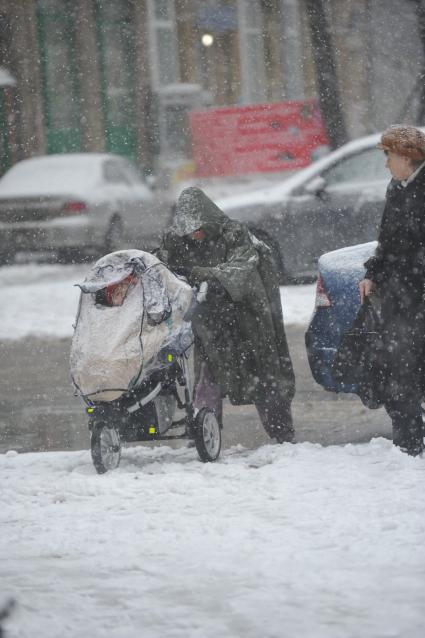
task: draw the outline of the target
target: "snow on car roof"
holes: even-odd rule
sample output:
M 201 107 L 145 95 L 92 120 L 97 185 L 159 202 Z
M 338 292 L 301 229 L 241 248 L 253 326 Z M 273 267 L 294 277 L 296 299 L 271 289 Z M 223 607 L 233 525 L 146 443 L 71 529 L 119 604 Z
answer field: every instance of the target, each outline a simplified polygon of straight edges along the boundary
M 245 206 L 252 206 L 265 204 L 278 203 L 294 189 L 302 185 L 305 181 L 319 173 L 337 160 L 357 151 L 376 146 L 380 138 L 380 134 L 378 133 L 351 141 L 305 168 L 298 171 L 286 179 L 279 185 L 271 187 L 265 187 L 258 190 L 221 199 L 216 202 L 221 209 L 226 212 Z
M 23 196 L 79 195 L 86 196 L 94 189 L 101 178 L 101 165 L 108 158 L 119 157 L 110 154 L 90 153 L 70 153 L 35 157 L 18 162 L 0 179 L 0 198 Z

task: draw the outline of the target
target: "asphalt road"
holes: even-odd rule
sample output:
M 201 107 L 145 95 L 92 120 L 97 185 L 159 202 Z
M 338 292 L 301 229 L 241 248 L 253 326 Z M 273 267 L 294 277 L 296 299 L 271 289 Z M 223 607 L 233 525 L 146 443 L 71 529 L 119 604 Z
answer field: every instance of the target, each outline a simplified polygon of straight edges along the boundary
M 20 452 L 54 450 L 73 450 L 89 448 L 89 438 L 84 407 L 80 400 L 74 397 L 69 375 L 68 360 L 70 344 L 70 339 L 41 339 L 29 338 L 20 341 L 0 343 L 0 453 L 12 449 Z M 303 330 L 298 327 L 288 327 L 287 334 L 297 380 L 297 391 L 293 406 L 297 442 L 308 441 L 325 445 L 364 442 L 375 436 L 390 436 L 390 422 L 383 409 L 369 410 L 363 407 L 359 399 L 352 395 L 336 395 L 325 391 L 313 381 L 309 369 L 304 346 Z M 225 404 L 223 443 L 225 448 L 239 443 L 248 448 L 255 448 L 269 440 L 263 429 L 253 406 L 235 407 Z

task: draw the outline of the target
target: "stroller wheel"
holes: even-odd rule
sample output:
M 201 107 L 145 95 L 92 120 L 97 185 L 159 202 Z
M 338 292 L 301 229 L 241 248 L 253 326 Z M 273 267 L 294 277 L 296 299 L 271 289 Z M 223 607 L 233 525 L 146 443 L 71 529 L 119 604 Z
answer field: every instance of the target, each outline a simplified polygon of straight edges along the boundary
M 214 412 L 208 408 L 202 408 L 195 417 L 194 438 L 195 444 L 199 457 L 202 462 L 213 462 L 218 458 L 221 448 L 221 429 Z
M 93 428 L 91 436 L 91 452 L 93 463 L 97 472 L 101 474 L 118 467 L 121 456 L 121 445 L 119 433 L 113 426 L 108 426 L 105 422 L 100 422 Z

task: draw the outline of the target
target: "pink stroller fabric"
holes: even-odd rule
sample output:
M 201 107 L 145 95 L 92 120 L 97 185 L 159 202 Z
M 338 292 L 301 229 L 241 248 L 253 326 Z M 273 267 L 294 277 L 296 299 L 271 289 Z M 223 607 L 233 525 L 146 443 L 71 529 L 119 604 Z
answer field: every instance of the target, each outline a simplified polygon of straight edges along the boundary
M 208 364 L 202 361 L 201 365 L 199 379 L 195 389 L 194 407 L 200 409 L 203 407 L 208 407 L 214 411 L 219 422 L 221 425 L 222 417 L 222 401 L 220 387 L 214 382 Z

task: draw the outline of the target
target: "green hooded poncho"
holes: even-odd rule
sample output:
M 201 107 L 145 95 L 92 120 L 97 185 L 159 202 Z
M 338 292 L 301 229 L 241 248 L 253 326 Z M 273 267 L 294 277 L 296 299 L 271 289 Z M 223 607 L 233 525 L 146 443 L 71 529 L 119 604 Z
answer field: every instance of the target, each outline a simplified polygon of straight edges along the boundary
M 295 381 L 284 329 L 277 272 L 269 248 L 253 236 L 245 225 L 228 217 L 199 189 L 192 187 L 183 191 L 178 201 L 173 225 L 164 235 L 161 247 L 157 254 L 172 270 L 187 277 L 192 285 L 207 281 L 209 285 L 207 301 L 199 306 L 192 319 L 197 364 L 203 359 L 207 361 L 215 382 L 219 385 L 223 396 L 228 396 L 233 404 L 255 403 L 259 393 L 275 392 L 288 401 L 292 400 L 295 390 Z M 190 234 L 202 228 L 206 235 L 204 240 L 196 241 L 190 238 Z

